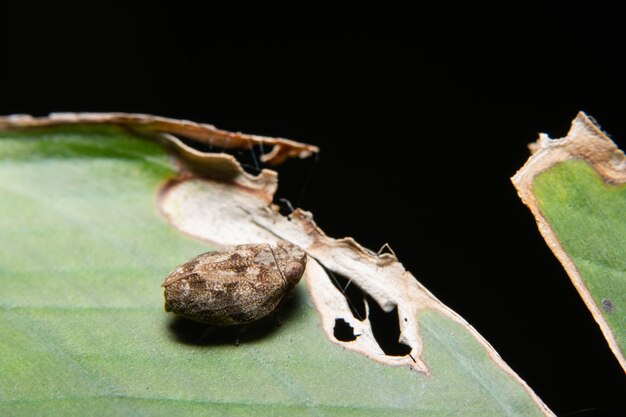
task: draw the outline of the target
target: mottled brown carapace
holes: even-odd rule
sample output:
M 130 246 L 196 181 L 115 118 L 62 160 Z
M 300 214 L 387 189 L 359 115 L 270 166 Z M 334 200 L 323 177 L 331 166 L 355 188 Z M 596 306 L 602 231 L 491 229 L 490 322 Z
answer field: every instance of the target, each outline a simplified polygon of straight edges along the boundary
M 218 326 L 240 325 L 258 320 L 274 312 L 299 281 L 306 267 L 306 253 L 299 247 L 289 242 L 280 240 L 275 246 L 267 244 L 252 244 L 238 245 L 224 250 L 204 253 L 175 268 L 167 277 L 162 285 L 165 289 L 165 309 L 197 322 Z

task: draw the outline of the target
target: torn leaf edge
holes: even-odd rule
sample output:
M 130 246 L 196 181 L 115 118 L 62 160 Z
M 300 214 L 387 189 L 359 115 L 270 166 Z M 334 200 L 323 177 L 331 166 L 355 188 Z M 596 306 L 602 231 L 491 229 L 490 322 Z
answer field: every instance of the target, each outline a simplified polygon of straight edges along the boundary
M 233 149 L 249 149 L 256 145 L 265 145 L 274 147 L 270 152 L 261 156 L 262 162 L 272 165 L 280 164 L 289 158 L 306 158 L 319 151 L 318 147 L 282 138 L 277 138 L 246 134 L 239 132 L 230 132 L 219 129 L 212 125 L 143 114 L 113 113 L 52 113 L 47 117 L 34 117 L 22 114 L 18 115 L 0 116 L 0 130 L 40 127 L 73 124 L 112 124 L 119 125 L 136 130 L 140 133 L 168 133 L 181 136 L 218 147 Z
M 576 289 L 600 327 L 612 351 L 622 367 L 626 372 L 626 360 L 618 345 L 614 335 L 600 308 L 593 299 L 574 263 L 569 257 L 549 223 L 542 213 L 532 191 L 532 183 L 537 175 L 559 163 L 569 160 L 585 160 L 600 175 L 607 184 L 614 185 L 620 185 L 626 183 L 626 156 L 617 146 L 599 127 L 592 119 L 583 112 L 579 112 L 572 122 L 570 130 L 564 138 L 551 139 L 545 134 L 541 134 L 536 142 L 529 145 L 532 155 L 524 165 L 511 179 L 522 201 L 531 211 L 535 218 L 538 228 L 546 243 L 563 266 Z

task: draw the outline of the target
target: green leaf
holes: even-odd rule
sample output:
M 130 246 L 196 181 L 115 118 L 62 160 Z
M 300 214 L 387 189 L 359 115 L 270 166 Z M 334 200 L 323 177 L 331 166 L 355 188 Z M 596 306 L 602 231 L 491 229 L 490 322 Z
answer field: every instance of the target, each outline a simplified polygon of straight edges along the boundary
M 233 346 L 234 334 L 224 329 L 207 337 L 200 326 L 163 312 L 162 279 L 177 265 L 211 247 L 178 231 L 160 211 L 156 199 L 163 185 L 178 174 L 180 161 L 151 135 L 134 133 L 129 128 L 103 124 L 65 125 L 24 130 L 9 126 L 0 135 L 0 376 L 0 416 L 140 415 L 186 416 L 203 415 L 300 415 L 357 416 L 460 415 L 465 416 L 552 415 L 546 407 L 469 325 L 444 308 L 425 308 L 416 312 L 422 343 L 421 359 L 428 367 L 428 373 L 414 371 L 407 366 L 389 366 L 345 349 L 327 338 L 306 286 L 300 285 L 281 311 L 282 326 L 265 321 L 243 335 L 240 346 Z
M 611 348 L 625 370 L 626 330 L 626 158 L 610 139 L 599 130 L 583 113 L 575 119 L 567 137 L 559 140 L 549 140 L 546 136 L 540 139 L 538 151 L 513 179 L 523 199 L 535 214 L 539 227 L 550 247 L 565 267 L 571 279 L 600 326 Z

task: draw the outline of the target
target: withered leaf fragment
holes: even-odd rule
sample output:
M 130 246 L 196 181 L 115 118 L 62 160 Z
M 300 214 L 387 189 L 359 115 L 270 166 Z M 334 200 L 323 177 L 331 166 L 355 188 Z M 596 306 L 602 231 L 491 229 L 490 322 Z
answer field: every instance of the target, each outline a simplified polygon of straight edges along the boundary
M 306 267 L 306 253 L 299 247 L 289 242 L 281 240 L 274 246 L 267 244 L 249 244 L 239 245 L 223 250 L 204 253 L 175 268 L 167 277 L 162 285 L 165 289 L 165 309 L 197 322 L 218 326 L 240 325 L 256 321 L 274 312 L 299 281 Z

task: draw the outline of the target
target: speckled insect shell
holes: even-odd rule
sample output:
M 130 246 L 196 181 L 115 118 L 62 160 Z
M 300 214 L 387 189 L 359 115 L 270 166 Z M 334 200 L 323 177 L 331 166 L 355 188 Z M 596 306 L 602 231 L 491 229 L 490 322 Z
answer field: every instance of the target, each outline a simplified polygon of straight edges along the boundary
M 272 313 L 290 293 L 303 274 L 306 264 L 306 253 L 299 247 L 286 241 L 279 241 L 276 246 L 265 244 L 248 244 L 235 246 L 225 250 L 204 253 L 175 268 L 167 277 L 162 285 L 165 289 L 165 310 L 173 312 L 195 321 L 218 326 L 240 325 L 258 320 Z

